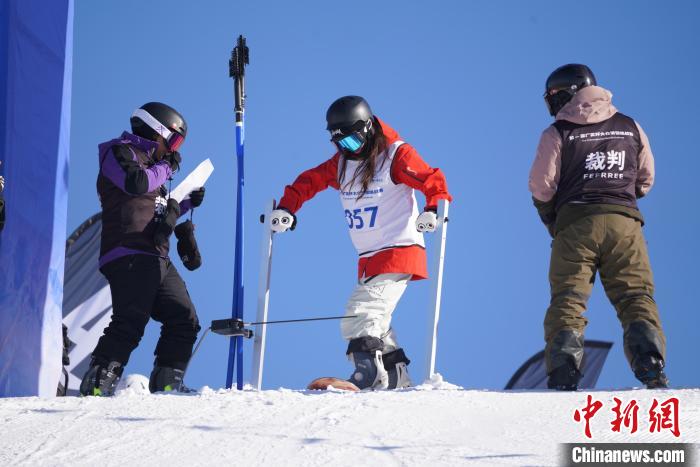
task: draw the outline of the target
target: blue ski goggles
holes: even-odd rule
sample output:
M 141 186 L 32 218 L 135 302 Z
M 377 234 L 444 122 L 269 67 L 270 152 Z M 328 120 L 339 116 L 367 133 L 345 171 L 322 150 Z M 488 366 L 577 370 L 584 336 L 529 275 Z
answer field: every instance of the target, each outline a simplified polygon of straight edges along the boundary
M 359 134 L 356 133 L 345 137 L 335 142 L 335 143 L 339 148 L 353 153 L 359 150 L 363 146 L 364 140 Z
M 341 150 L 353 153 L 357 153 L 363 146 L 366 141 L 366 135 L 372 126 L 371 121 L 358 121 L 352 126 L 345 128 L 331 130 L 331 141 Z

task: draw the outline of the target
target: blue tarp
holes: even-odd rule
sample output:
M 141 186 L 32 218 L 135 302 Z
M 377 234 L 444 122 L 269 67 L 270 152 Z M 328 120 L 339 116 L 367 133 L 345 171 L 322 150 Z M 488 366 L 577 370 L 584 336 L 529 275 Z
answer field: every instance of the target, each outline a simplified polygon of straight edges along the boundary
M 0 0 L 0 162 L 0 172 L 5 178 L 6 226 L 0 233 L 0 396 L 54 396 L 61 371 L 61 327 L 67 203 L 72 54 L 73 0 Z

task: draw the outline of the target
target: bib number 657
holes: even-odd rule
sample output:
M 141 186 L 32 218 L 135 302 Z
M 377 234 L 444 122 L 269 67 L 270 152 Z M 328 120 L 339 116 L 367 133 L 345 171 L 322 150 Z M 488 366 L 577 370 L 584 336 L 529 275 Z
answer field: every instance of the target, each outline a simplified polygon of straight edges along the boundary
M 373 228 L 375 224 L 378 210 L 378 206 L 370 206 L 363 208 L 358 208 L 351 211 L 346 209 L 345 212 L 345 216 L 348 223 L 348 227 L 351 229 L 355 229 L 359 230 L 365 228 Z

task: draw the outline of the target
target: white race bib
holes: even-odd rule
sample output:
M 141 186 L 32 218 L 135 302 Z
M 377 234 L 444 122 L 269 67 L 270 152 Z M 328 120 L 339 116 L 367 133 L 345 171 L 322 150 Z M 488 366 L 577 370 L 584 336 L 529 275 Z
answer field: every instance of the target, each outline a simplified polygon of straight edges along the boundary
M 403 184 L 394 184 L 391 178 L 391 168 L 393 159 L 397 150 L 405 142 L 396 140 L 377 160 L 384 162 L 376 170 L 372 180 L 361 199 L 362 188 L 358 181 L 349 187 L 348 183 L 362 161 L 347 160 L 345 174 L 340 184 L 340 197 L 352 241 L 360 256 L 370 256 L 380 250 L 400 246 L 418 245 L 424 246 L 423 235 L 416 230 L 415 221 L 418 216 L 417 203 L 413 189 Z

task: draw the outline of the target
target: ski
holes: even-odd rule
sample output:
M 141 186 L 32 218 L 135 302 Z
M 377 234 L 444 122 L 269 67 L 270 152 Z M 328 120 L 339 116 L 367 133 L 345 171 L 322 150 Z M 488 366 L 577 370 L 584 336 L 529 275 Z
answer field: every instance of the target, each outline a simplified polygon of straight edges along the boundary
M 440 313 L 442 286 L 447 229 L 449 202 L 445 200 L 440 200 L 438 204 L 436 237 L 433 246 L 433 251 L 431 267 L 429 273 L 431 280 L 431 300 L 429 304 L 428 315 L 428 325 L 427 346 L 425 380 L 430 380 L 435 373 L 436 352 L 437 342 L 437 329 Z
M 268 314 L 272 258 L 273 242 L 273 233 L 268 222 L 271 212 L 275 209 L 276 203 L 274 199 L 268 202 L 264 213 L 261 217 L 261 223 L 263 223 L 260 256 L 260 263 L 258 289 L 256 321 L 261 324 L 256 324 L 254 334 L 251 385 L 261 391 L 263 372 L 267 323 L 266 324 Z

